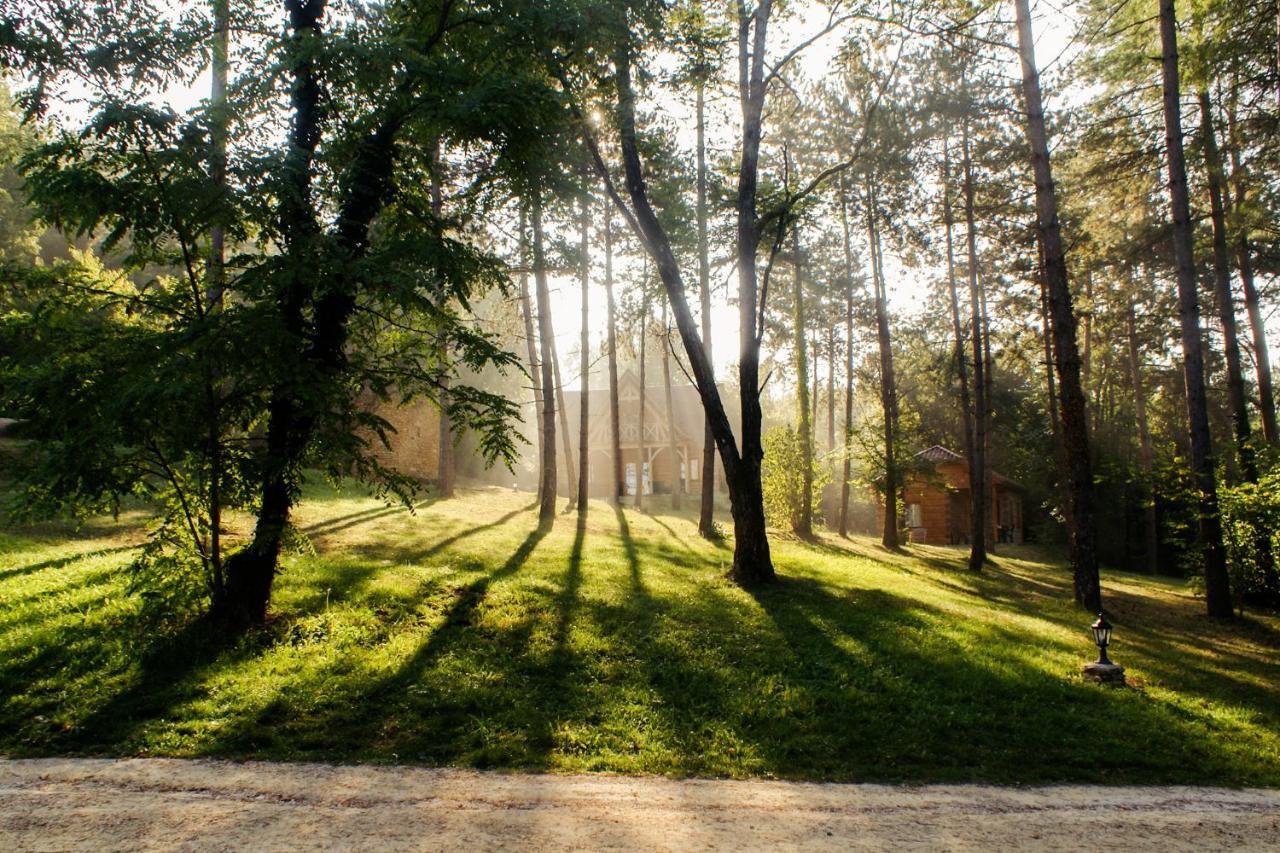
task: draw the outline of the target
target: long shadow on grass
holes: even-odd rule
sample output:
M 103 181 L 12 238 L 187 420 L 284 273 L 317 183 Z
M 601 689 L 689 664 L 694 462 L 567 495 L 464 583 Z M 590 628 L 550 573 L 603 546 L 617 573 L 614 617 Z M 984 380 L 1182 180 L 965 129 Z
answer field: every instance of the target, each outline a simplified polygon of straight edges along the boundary
M 1089 780 L 1229 778 L 1233 759 L 1185 714 L 1133 692 L 1105 690 L 1045 667 L 1032 639 L 990 623 L 956 624 L 955 616 L 886 592 L 861 589 L 840 597 L 812 578 L 786 578 L 775 588 L 758 591 L 756 597 L 792 653 L 770 669 L 787 685 L 774 716 L 751 728 L 756 745 L 779 775 L 895 780 L 981 780 L 1030 782 Z
M 474 691 L 467 682 L 474 672 L 457 672 L 457 666 L 468 666 L 474 654 L 494 644 L 493 632 L 481 624 L 478 614 L 493 584 L 518 572 L 550 529 L 545 525 L 533 530 L 502 566 L 450 591 L 452 597 L 423 643 L 387 674 L 379 678 L 356 677 L 327 682 L 334 688 L 317 703 L 300 710 L 285 693 L 275 697 L 250 718 L 243 719 L 220 739 L 218 751 L 249 755 L 267 748 L 283 748 L 287 755 L 309 757 L 391 757 L 408 760 L 457 762 L 467 751 L 478 718 L 491 711 L 481 699 L 483 688 Z M 523 650 L 525 637 L 510 632 L 502 645 L 500 663 L 506 668 Z M 315 695 L 315 687 L 291 693 L 304 699 Z M 471 763 L 485 764 L 482 756 Z
M 199 673 L 215 665 L 224 666 L 259 653 L 265 635 L 234 636 L 221 625 L 208 618 L 199 618 L 170 633 L 160 636 L 143 651 L 138 665 L 139 673 L 128 686 L 118 692 L 70 730 L 50 742 L 50 751 L 68 751 L 98 753 L 126 751 L 136 747 L 129 740 L 147 722 L 168 717 L 173 708 L 199 693 Z
M 108 548 L 85 551 L 22 566 L 0 570 L 0 581 L 23 576 L 46 570 L 56 570 L 85 559 L 101 557 L 131 551 L 140 546 L 134 545 L 123 545 Z

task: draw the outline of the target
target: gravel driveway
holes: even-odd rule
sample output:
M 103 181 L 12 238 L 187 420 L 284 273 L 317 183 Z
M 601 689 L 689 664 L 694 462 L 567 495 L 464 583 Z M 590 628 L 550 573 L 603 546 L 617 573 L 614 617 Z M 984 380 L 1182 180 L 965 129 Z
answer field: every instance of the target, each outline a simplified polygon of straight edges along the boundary
M 1280 850 L 1280 791 L 1174 787 L 1151 788 L 1076 786 L 1021 788 L 981 786 L 897 786 L 510 774 L 443 769 L 158 759 L 0 760 L 0 851 L 207 849 L 295 850 L 302 849 L 519 849 L 743 849 L 1000 850 L 1159 849 L 1162 853 L 1232 849 Z

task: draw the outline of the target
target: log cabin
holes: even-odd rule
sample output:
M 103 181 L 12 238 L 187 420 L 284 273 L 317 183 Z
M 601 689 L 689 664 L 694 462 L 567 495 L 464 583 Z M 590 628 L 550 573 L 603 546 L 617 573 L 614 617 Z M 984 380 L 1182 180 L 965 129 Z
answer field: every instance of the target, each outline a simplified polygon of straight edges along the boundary
M 912 543 L 946 545 L 968 544 L 970 540 L 970 506 L 969 467 L 966 458 L 938 444 L 915 455 L 915 469 L 904 477 L 903 522 Z M 1021 484 L 998 472 L 992 471 L 988 504 L 988 542 L 1020 544 L 1025 540 L 1023 505 L 1026 491 Z

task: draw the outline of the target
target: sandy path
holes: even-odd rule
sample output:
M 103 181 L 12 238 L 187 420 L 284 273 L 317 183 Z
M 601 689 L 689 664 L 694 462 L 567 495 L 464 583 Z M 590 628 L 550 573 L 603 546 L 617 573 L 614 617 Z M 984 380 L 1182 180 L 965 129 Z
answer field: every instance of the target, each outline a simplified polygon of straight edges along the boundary
M 924 786 L 916 787 L 505 774 L 433 769 L 203 761 L 53 759 L 0 761 L 0 850 L 291 849 L 681 849 L 696 848 L 941 850 L 1031 848 L 1049 850 L 1160 848 L 1161 853 L 1183 850 L 1280 849 L 1280 791 L 1174 788 Z

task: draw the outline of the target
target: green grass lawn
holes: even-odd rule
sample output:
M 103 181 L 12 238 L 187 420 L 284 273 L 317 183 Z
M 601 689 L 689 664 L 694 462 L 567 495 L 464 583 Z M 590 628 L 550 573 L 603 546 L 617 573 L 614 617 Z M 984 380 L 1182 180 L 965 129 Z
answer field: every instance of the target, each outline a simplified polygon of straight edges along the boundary
M 358 494 L 314 492 L 298 513 L 316 554 L 290 556 L 278 581 L 271 625 L 235 641 L 222 640 L 203 620 L 157 624 L 127 590 L 131 549 L 142 537 L 140 516 L 74 530 L 56 526 L 13 528 L 0 535 L 0 750 L 10 755 L 75 754 L 209 756 L 399 762 L 569 771 L 854 780 L 1041 782 L 1074 781 L 1280 785 L 1280 618 L 1255 616 L 1224 626 L 1202 616 L 1203 606 L 1178 582 L 1107 572 L 1104 590 L 1117 627 L 1113 657 L 1127 668 L 1135 689 L 1115 690 L 1082 682 L 1079 666 L 1096 654 L 1064 568 L 1028 549 L 1007 548 L 981 577 L 965 573 L 960 550 L 922 547 L 891 556 L 867 539 L 773 543 L 781 584 L 753 595 L 724 580 L 731 552 L 699 540 L 690 516 L 593 505 L 585 528 L 566 514 L 545 536 L 537 532 L 530 496 L 484 490 L 405 512 Z

